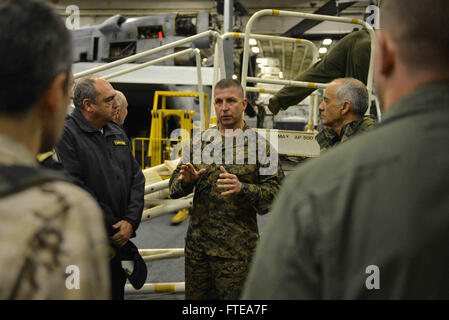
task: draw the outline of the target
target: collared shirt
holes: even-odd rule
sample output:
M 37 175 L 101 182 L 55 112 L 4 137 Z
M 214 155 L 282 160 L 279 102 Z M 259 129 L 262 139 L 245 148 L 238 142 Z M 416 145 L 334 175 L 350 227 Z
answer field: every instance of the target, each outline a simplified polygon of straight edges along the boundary
M 218 161 L 212 164 L 203 158 L 205 154 L 212 151 L 211 147 L 214 143 L 205 143 L 197 150 L 191 150 L 190 161 L 197 170 L 206 169 L 206 171 L 195 184 L 186 190 L 182 186 L 181 182 L 177 180 L 182 162 L 178 166 L 171 176 L 170 183 L 170 194 L 172 198 L 177 198 L 187 195 L 192 192 L 195 186 L 192 214 L 191 212 L 186 240 L 186 254 L 192 251 L 199 251 L 208 255 L 226 258 L 247 259 L 251 256 L 259 238 L 256 213 L 263 214 L 268 212 L 272 202 L 279 188 L 281 180 L 284 175 L 277 158 L 277 154 L 273 154 L 273 159 L 276 163 L 272 171 L 267 174 L 261 174 L 261 168 L 267 168 L 269 162 L 262 164 L 261 158 L 253 157 L 257 147 L 266 149 L 265 155 L 271 157 L 270 145 L 262 139 L 255 141 L 256 135 L 255 131 L 249 128 L 246 123 L 241 134 L 235 137 L 223 137 L 218 130 L 211 129 L 209 133 L 214 133 L 222 144 L 217 147 L 218 153 Z M 228 173 L 235 174 L 243 186 L 239 194 L 226 196 L 221 195 L 223 191 L 217 187 L 217 181 L 221 172 L 220 166 L 224 167 Z M 195 151 L 201 151 L 203 156 L 200 163 L 195 163 Z M 250 138 L 244 139 L 245 134 Z M 195 149 L 195 140 L 192 147 Z
M 385 116 L 383 121 L 368 133 L 352 139 L 339 147 L 327 152 L 321 157 L 305 164 L 288 177 L 273 207 L 272 218 L 264 230 L 264 235 L 253 262 L 253 268 L 248 278 L 244 299 L 449 299 L 449 191 L 449 82 L 442 82 L 420 88 L 408 94 L 395 103 Z
M 356 135 L 366 131 L 374 127 L 375 123 L 375 120 L 369 117 L 365 117 L 360 120 L 351 122 L 343 126 L 339 136 L 331 127 L 326 127 L 317 134 L 315 138 L 320 146 L 320 151 L 323 152 L 330 148 L 346 141 L 350 138 Z
M 107 255 L 107 238 L 102 222 L 102 213 L 100 208 L 88 193 L 76 186 L 63 181 L 53 181 L 43 183 L 0 198 L 0 299 L 109 299 L 109 261 Z M 37 167 L 37 162 L 25 146 L 5 135 L 0 134 L 0 165 L 18 165 Z

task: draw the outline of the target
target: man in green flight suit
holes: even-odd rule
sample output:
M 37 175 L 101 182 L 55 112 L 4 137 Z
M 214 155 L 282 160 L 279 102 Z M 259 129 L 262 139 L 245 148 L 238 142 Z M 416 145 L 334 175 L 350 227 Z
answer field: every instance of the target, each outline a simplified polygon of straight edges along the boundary
M 170 183 L 170 194 L 173 199 L 188 195 L 195 189 L 192 211 L 186 238 L 185 255 L 185 271 L 186 299 L 238 299 L 247 275 L 249 263 L 259 238 L 256 213 L 263 214 L 268 212 L 271 203 L 279 188 L 283 173 L 278 161 L 277 152 L 243 121 L 243 113 L 248 100 L 243 97 L 243 89 L 238 81 L 230 79 L 223 79 L 216 84 L 214 104 L 218 122 L 218 127 L 206 131 L 201 139 L 204 143 L 197 144 L 194 133 L 192 148 L 190 154 L 193 164 L 183 159 L 171 176 Z M 207 158 L 211 152 L 213 146 L 214 162 Z M 213 137 L 213 141 L 205 144 L 206 136 Z M 198 151 L 202 153 L 202 158 L 197 157 Z M 261 154 L 268 155 L 265 159 Z
M 364 115 L 368 107 L 368 91 L 365 85 L 359 80 L 352 78 L 345 78 L 335 80 L 330 83 L 325 92 L 323 100 L 319 107 L 321 114 L 322 124 L 326 126 L 319 132 L 315 138 L 319 144 L 322 152 L 340 143 L 347 141 L 348 139 L 373 127 L 375 123 L 373 119 Z
M 256 252 L 243 295 L 243 299 L 449 299 L 449 192 L 449 59 L 449 33 L 441 30 L 449 30 L 449 0 L 383 0 L 381 8 L 380 19 L 381 29 L 377 31 L 374 76 L 375 87 L 385 114 L 383 121 L 367 134 L 356 137 L 326 153 L 320 158 L 305 164 L 287 178 L 273 207 L 272 218 L 264 229 L 264 236 Z
M 371 45 L 370 37 L 367 30 L 363 29 L 358 31 L 353 32 L 341 39 L 329 53 L 305 71 L 298 75 L 294 80 L 301 81 L 324 83 L 328 83 L 337 78 L 351 77 L 359 80 L 366 84 L 367 80 L 370 59 Z M 285 86 L 280 90 L 270 99 L 268 107 L 273 114 L 277 114 L 280 109 L 286 110 L 290 106 L 297 104 L 317 89 L 301 88 L 293 86 Z

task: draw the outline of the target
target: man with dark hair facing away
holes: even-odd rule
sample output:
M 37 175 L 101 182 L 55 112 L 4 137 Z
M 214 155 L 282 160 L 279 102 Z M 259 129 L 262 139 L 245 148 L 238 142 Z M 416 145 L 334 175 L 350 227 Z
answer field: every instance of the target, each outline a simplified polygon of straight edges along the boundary
M 264 230 L 264 236 L 256 253 L 243 296 L 244 299 L 449 299 L 449 213 L 449 148 L 449 61 L 446 56 L 449 51 L 449 0 L 383 0 L 381 8 L 380 19 L 381 29 L 377 31 L 374 76 L 375 87 L 385 114 L 383 121 L 368 133 L 354 138 L 320 157 L 303 165 L 287 179 L 273 207 L 272 218 Z
M 71 74 L 72 52 L 70 34 L 59 16 L 47 5 L 40 1 L 30 0 L 0 1 L 0 209 L 0 299 L 109 299 L 110 289 L 107 249 L 107 240 L 100 207 L 88 193 L 69 182 L 63 177 L 39 167 L 36 158 L 36 154 L 50 151 L 57 142 L 62 133 L 72 82 Z

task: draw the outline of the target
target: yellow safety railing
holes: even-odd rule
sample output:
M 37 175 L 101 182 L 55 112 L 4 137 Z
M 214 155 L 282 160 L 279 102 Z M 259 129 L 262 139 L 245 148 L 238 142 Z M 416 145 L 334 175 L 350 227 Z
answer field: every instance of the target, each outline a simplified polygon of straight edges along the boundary
M 251 34 L 252 25 L 262 16 L 284 16 L 295 17 L 303 19 L 307 19 L 323 21 L 329 21 L 353 24 L 359 24 L 367 30 L 371 39 L 371 47 L 370 62 L 367 81 L 367 86 L 369 94 L 369 101 L 371 101 L 373 82 L 373 69 L 375 46 L 375 33 L 372 27 L 362 20 L 354 18 L 338 17 L 323 15 L 279 10 L 271 9 L 265 9 L 256 12 L 251 16 L 246 25 L 244 40 L 244 49 L 242 65 L 242 70 L 241 83 L 246 93 L 247 87 L 247 82 L 261 82 L 262 79 L 247 76 L 248 72 L 248 66 L 250 50 L 249 41 Z M 281 80 L 277 80 L 276 84 L 291 85 L 301 87 L 307 87 L 320 88 L 322 85 L 327 86 L 327 84 L 323 84 Z M 381 112 L 378 104 L 376 104 L 377 114 L 379 121 L 381 120 Z M 367 114 L 370 112 L 368 107 Z
M 193 127 L 193 123 L 192 118 L 195 113 L 193 110 L 183 110 L 167 109 L 167 97 L 188 97 L 199 98 L 200 94 L 197 92 L 185 92 L 163 91 L 156 91 L 154 97 L 151 122 L 151 126 L 148 151 L 147 156 L 151 158 L 151 167 L 161 164 L 163 160 L 169 159 L 172 148 L 169 142 L 175 142 L 173 141 L 184 143 L 184 140 L 191 138 L 189 137 L 181 137 L 181 139 L 171 139 L 164 136 L 164 131 L 168 129 L 166 123 L 167 119 L 172 116 L 177 116 L 180 120 L 180 128 L 191 134 Z M 208 95 L 203 92 L 203 96 L 205 108 L 205 129 L 209 127 Z M 159 99 L 161 102 L 161 106 L 159 109 Z M 163 142 L 165 142 L 165 149 L 163 149 Z M 169 132 L 166 132 L 165 136 L 168 136 Z

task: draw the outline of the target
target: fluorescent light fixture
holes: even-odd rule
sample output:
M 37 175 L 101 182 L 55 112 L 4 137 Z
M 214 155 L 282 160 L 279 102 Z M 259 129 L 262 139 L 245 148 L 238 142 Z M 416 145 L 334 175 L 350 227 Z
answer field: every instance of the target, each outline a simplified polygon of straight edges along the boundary
M 327 46 L 332 44 L 332 39 L 327 38 L 323 40 L 323 45 L 327 45 Z
M 282 79 L 283 79 L 283 72 L 281 72 L 283 71 L 279 72 L 279 78 Z
M 326 53 L 328 49 L 324 47 L 320 47 L 322 48 L 319 48 L 319 53 L 321 54 L 325 54 Z
M 254 46 L 257 45 L 257 40 L 252 38 L 250 38 L 249 43 L 250 46 Z
M 266 58 L 257 58 L 256 61 L 258 64 L 267 65 L 268 63 L 268 59 Z
M 236 80 L 237 79 L 237 75 L 233 74 L 232 77 L 232 79 Z
M 260 52 L 260 51 L 259 47 L 253 46 L 255 47 L 251 47 L 251 51 L 256 54 Z

